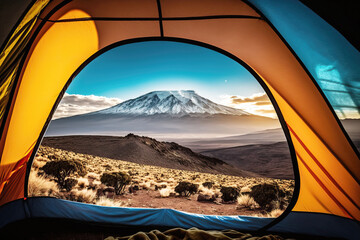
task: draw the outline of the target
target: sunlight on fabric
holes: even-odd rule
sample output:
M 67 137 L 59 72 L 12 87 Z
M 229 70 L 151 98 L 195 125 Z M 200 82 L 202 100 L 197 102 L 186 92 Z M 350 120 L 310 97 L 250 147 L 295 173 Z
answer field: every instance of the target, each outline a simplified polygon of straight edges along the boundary
M 92 22 L 77 22 L 73 23 L 57 23 L 51 26 L 38 43 L 33 52 L 29 60 L 20 84 L 18 96 L 13 112 L 3 153 L 3 159 L 2 164 L 15 162 L 22 158 L 26 151 L 36 140 L 39 135 L 57 97 L 67 80 L 79 65 L 98 49 L 98 37 L 95 24 Z M 89 16 L 84 12 L 77 10 L 74 10 L 64 15 L 64 17 L 75 14 L 77 16 L 81 14 L 84 16 Z M 29 119 L 24 123 L 19 124 L 24 119 Z M 62 65 L 53 64 L 61 61 Z M 51 87 L 54 91 L 48 91 Z M 41 105 L 44 102 L 48 103 Z
M 316 65 L 316 73 L 319 80 L 319 84 L 322 89 L 332 105 L 334 109 L 340 118 L 359 118 L 359 107 L 356 103 L 360 89 L 352 84 L 345 83 L 342 79 L 340 73 L 337 68 L 333 65 Z

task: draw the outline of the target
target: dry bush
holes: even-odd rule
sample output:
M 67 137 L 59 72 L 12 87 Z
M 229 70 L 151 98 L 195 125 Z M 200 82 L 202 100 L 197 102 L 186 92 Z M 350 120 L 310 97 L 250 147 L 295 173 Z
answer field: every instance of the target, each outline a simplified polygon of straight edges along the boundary
M 266 210 L 268 211 L 278 207 L 279 206 L 275 206 L 276 203 L 280 201 L 280 198 L 284 197 L 285 194 L 283 190 L 281 190 L 277 184 L 277 183 L 272 184 L 264 183 L 263 184 L 259 184 L 252 187 L 252 192 L 251 190 L 250 196 L 254 198 L 255 201 L 259 204 L 261 208 Z
M 284 211 L 284 210 L 279 209 L 275 209 L 271 211 L 268 215 L 268 217 L 275 218 L 279 217 Z
M 32 164 L 32 166 L 34 169 L 38 169 L 42 167 L 46 164 L 46 161 L 43 161 L 39 159 L 43 157 L 38 157 L 36 158 L 35 158 Z
M 32 171 L 29 177 L 28 188 L 28 192 L 29 196 L 56 196 L 56 194 L 59 190 L 56 183 L 52 181 L 51 181 L 43 176 L 39 176 L 37 171 Z
M 222 197 L 223 202 L 232 202 L 236 200 L 239 195 L 239 190 L 233 187 L 221 187 L 221 190 L 220 190 L 222 194 L 221 199 Z
M 143 182 L 139 184 L 140 187 L 145 190 L 150 190 L 151 188 L 151 184 L 148 182 Z
M 70 192 L 70 200 L 87 203 L 94 203 L 96 198 L 96 192 L 92 190 L 85 189 L 79 190 L 78 190 L 75 189 Z
M 89 180 L 87 178 L 81 177 L 77 179 L 78 181 L 78 183 L 77 183 L 79 187 L 80 188 L 84 188 L 88 186 L 89 186 Z
M 184 182 L 179 182 L 179 183 L 175 188 L 175 192 L 176 192 L 181 196 L 189 197 L 191 195 L 197 193 L 199 185 L 188 182 L 182 181 Z
M 205 186 L 201 185 L 199 187 L 199 192 L 200 192 L 205 195 L 211 196 L 215 196 L 215 194 L 214 190 L 207 188 L 209 187 L 203 187 Z
M 259 207 L 259 206 L 255 201 L 253 198 L 248 195 L 241 195 L 237 198 L 237 202 L 238 206 L 237 207 L 238 209 L 243 208 L 255 209 Z
M 160 195 L 162 198 L 166 198 L 169 197 L 172 192 L 173 191 L 169 188 L 164 188 L 159 190 Z
M 112 207 L 123 207 L 127 205 L 123 202 L 118 200 L 111 199 L 106 197 L 101 197 L 95 201 L 95 203 L 96 205 Z

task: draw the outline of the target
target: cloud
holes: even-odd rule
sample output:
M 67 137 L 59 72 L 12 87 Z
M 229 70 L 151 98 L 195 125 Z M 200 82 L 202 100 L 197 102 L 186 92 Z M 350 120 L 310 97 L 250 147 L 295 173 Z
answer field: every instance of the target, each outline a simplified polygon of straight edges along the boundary
M 269 117 L 273 118 L 277 118 L 277 116 L 272 104 L 266 93 L 262 92 L 264 93 L 257 93 L 250 96 L 244 97 L 246 96 L 231 96 L 229 95 L 221 96 L 222 99 L 221 104 L 231 107 L 243 110 L 252 114 Z
M 258 101 L 260 102 L 256 102 L 253 104 L 260 106 L 271 105 L 273 104 L 269 101 Z
M 265 114 L 276 114 L 276 113 L 274 109 L 258 109 L 260 110 L 256 110 L 258 111 Z
M 255 102 L 269 102 L 267 103 L 271 104 L 269 99 L 267 95 L 264 93 L 257 93 L 259 94 L 255 94 L 249 97 L 233 96 L 231 96 L 232 102 L 234 104 L 246 103 Z
M 115 98 L 109 98 L 101 96 L 90 95 L 86 95 L 70 94 L 65 93 L 63 97 L 54 114 L 53 119 L 67 117 L 87 113 L 111 107 L 118 104 L 122 102 L 122 100 Z

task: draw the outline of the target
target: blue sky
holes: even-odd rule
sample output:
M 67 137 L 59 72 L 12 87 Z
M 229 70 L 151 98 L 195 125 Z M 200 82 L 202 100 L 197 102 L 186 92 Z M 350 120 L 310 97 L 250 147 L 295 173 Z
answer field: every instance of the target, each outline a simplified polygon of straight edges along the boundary
M 66 92 L 70 94 L 93 95 L 124 99 L 125 100 L 137 97 L 145 93 L 156 90 L 195 90 L 199 94 L 212 100 L 218 102 L 221 95 L 232 95 L 251 96 L 252 94 L 264 92 L 255 78 L 245 69 L 241 65 L 229 58 L 221 54 L 209 49 L 184 43 L 164 41 L 154 41 L 150 42 L 134 43 L 117 47 L 106 52 L 98 57 L 86 66 L 74 80 Z
M 67 90 L 55 114 L 55 118 L 64 117 L 95 111 L 113 106 L 131 98 L 135 98 L 152 91 L 165 90 L 194 90 L 200 95 L 211 100 L 216 103 L 244 110 L 250 113 L 276 118 L 275 112 L 270 102 L 265 95 L 264 91 L 255 78 L 241 65 L 229 58 L 215 51 L 202 47 L 184 43 L 165 41 L 152 41 L 128 44 L 114 48 L 97 57 L 84 68 L 74 79 Z

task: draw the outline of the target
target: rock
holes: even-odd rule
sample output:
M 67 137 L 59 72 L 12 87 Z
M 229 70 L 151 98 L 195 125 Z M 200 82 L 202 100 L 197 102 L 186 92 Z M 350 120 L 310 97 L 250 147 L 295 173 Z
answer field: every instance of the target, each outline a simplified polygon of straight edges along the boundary
M 216 199 L 214 195 L 210 196 L 210 195 L 199 194 L 197 200 L 197 201 L 204 202 L 214 202 Z

